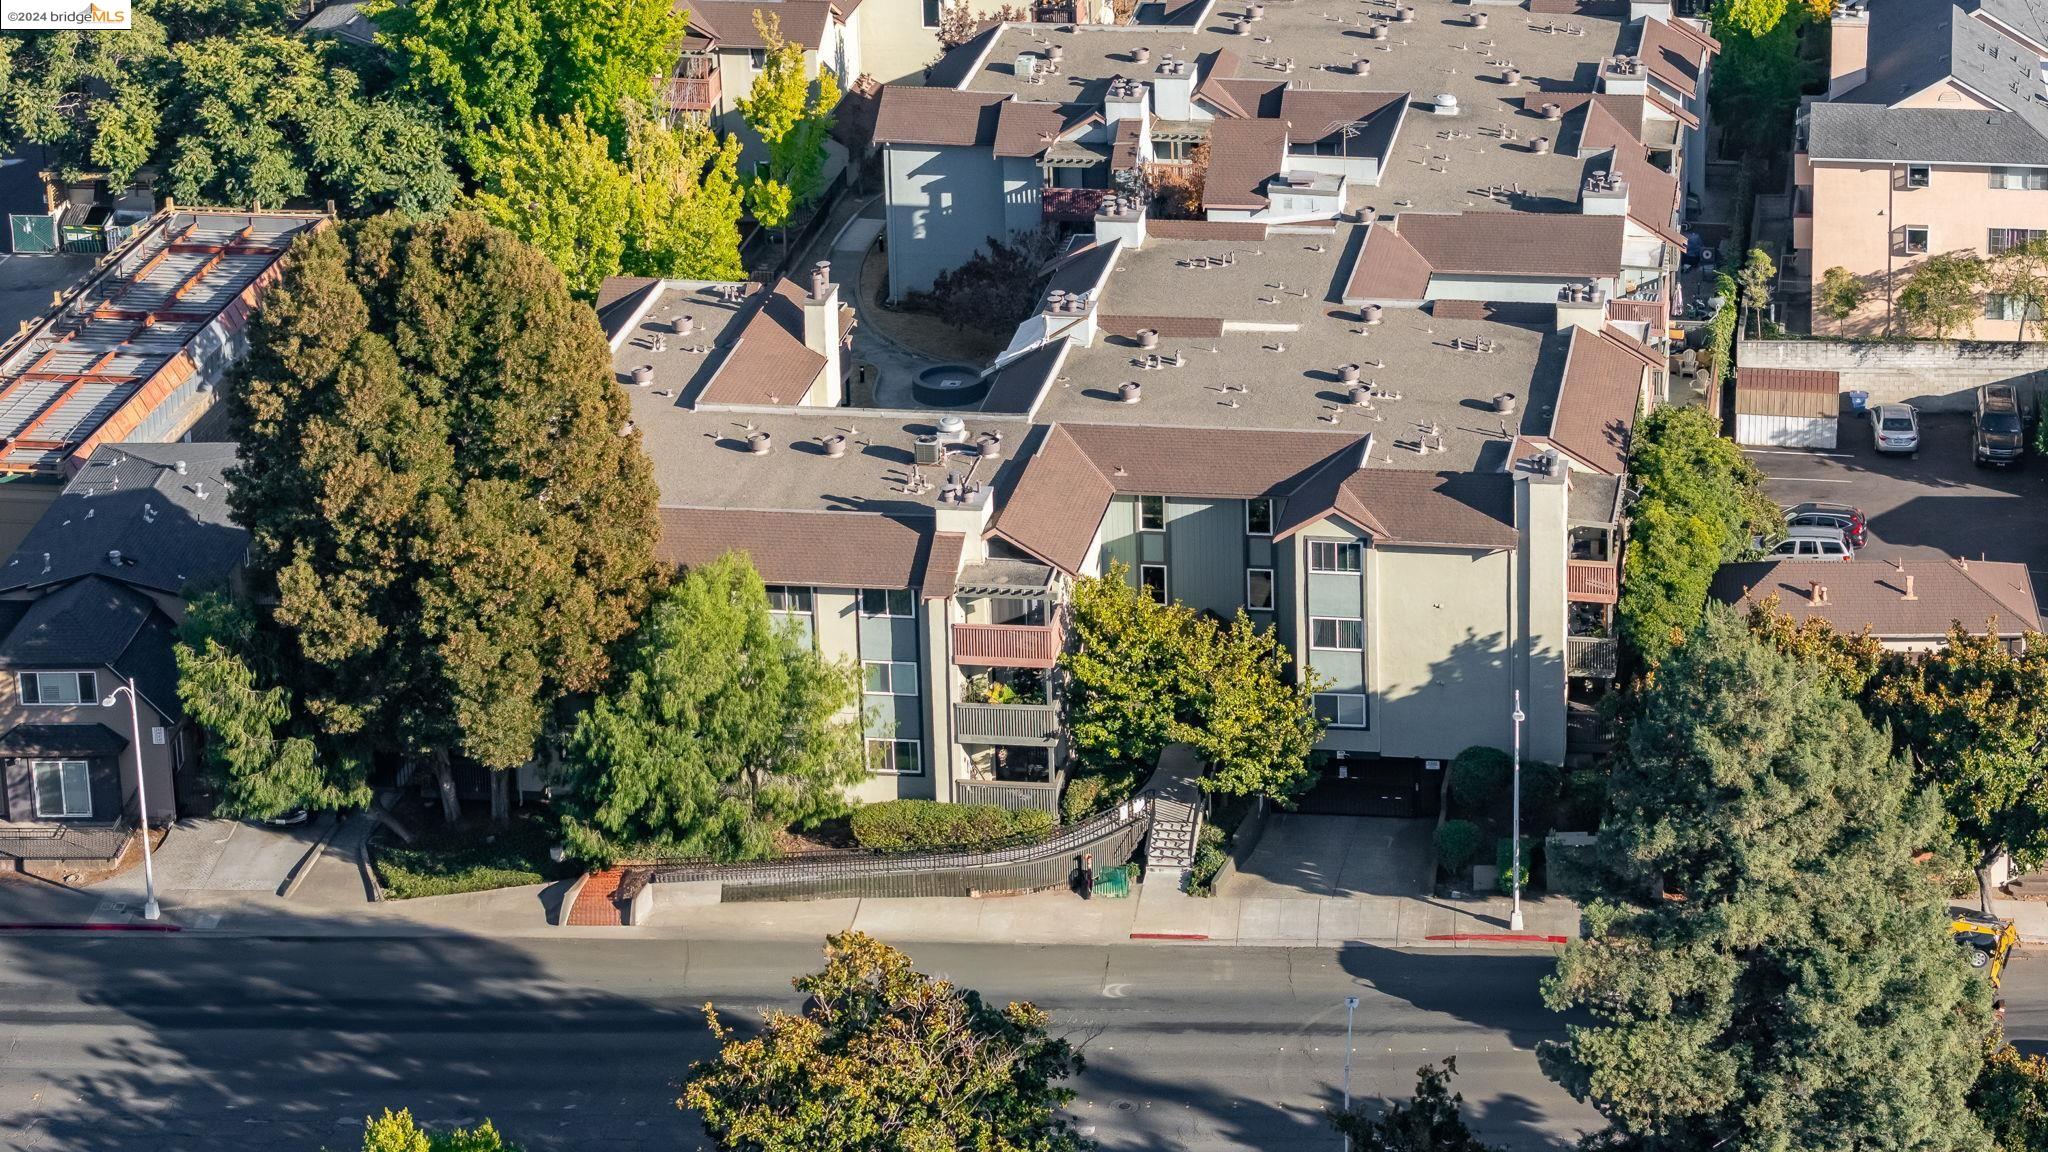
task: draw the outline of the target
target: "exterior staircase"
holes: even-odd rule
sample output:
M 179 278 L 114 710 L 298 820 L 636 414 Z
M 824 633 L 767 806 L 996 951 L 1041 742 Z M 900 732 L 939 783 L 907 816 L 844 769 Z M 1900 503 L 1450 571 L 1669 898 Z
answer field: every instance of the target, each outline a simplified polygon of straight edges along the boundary
M 1152 819 L 1146 846 L 1146 881 L 1149 886 L 1156 878 L 1177 888 L 1194 860 L 1202 821 L 1203 805 L 1200 791 L 1195 785 L 1201 766 L 1187 746 L 1174 745 L 1162 755 L 1151 798 Z
M 579 890 L 566 918 L 566 924 L 574 926 L 624 926 L 625 920 L 615 895 L 625 876 L 624 870 L 615 868 L 591 873 Z

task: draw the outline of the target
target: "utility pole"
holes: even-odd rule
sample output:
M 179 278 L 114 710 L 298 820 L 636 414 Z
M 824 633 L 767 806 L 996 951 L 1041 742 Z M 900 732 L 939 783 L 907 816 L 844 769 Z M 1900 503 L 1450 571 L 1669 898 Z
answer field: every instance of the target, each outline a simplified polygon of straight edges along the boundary
M 1353 1027 L 1355 1012 L 1359 1002 L 1358 997 L 1352 995 L 1344 1000 L 1347 1011 L 1347 1045 L 1344 1068 L 1343 1097 L 1343 1111 L 1348 1114 L 1351 1107 L 1351 1074 L 1353 1055 Z M 1343 1152 L 1351 1152 L 1351 1140 L 1348 1131 L 1343 1136 Z
M 1520 932 L 1525 928 L 1521 904 L 1520 862 L 1521 855 L 1520 832 L 1520 765 L 1521 731 L 1525 716 L 1520 705 L 1520 693 L 1517 689 L 1514 694 L 1513 727 L 1513 781 L 1511 847 L 1511 881 L 1513 901 L 1509 927 L 1511 931 Z
M 141 835 L 145 870 L 145 901 L 142 914 L 145 920 L 154 921 L 160 918 L 160 908 L 155 891 L 146 786 L 146 773 L 143 765 L 141 742 L 142 738 L 133 679 L 129 678 L 125 683 L 117 686 L 101 702 L 104 707 L 114 707 L 123 693 L 127 694 L 130 714 L 130 744 L 135 760 L 138 805 L 140 810 Z

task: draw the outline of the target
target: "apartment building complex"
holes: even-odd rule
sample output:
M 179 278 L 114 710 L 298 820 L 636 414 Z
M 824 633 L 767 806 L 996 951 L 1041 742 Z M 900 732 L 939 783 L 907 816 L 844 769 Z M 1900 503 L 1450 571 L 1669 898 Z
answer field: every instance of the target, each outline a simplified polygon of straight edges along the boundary
M 1793 272 L 1816 290 L 1828 268 L 1844 267 L 1868 288 L 1863 305 L 1840 328 L 1850 336 L 1901 333 L 1894 300 L 1913 268 L 1931 254 L 1960 251 L 1991 257 L 2017 241 L 2040 236 L 2048 219 L 2048 23 L 2035 9 L 2016 0 L 1870 0 L 1837 7 L 1831 24 L 1832 64 L 1827 97 L 1810 104 L 1800 116 L 1795 164 Z M 1993 292 L 1971 334 L 1982 339 L 2014 339 L 2020 332 L 2019 304 Z M 2027 334 L 2039 334 L 2032 316 Z
M 1668 14 L 1581 3 L 1557 12 L 1461 5 L 1374 7 L 1343 35 L 1317 14 L 1279 5 L 1154 14 L 1172 25 L 996 27 L 949 59 L 955 87 L 885 88 L 881 112 L 892 280 L 937 274 L 994 236 L 1051 221 L 1067 234 L 1038 302 L 995 362 L 930 411 L 853 409 L 842 404 L 843 314 L 827 273 L 770 287 L 617 281 L 601 309 L 663 489 L 663 553 L 685 566 L 737 547 L 754 557 L 778 611 L 802 622 L 825 653 L 862 664 L 873 775 L 861 795 L 974 799 L 1052 778 L 1064 754 L 1057 663 L 1070 584 L 1121 561 L 1138 587 L 1224 617 L 1246 610 L 1321 677 L 1325 751 L 1358 759 L 1443 761 L 1473 743 L 1508 745 L 1518 693 L 1531 757 L 1563 759 L 1570 707 L 1612 679 L 1627 441 L 1640 412 L 1663 399 L 1686 166 L 1714 41 Z M 1206 138 L 1210 155 L 1203 219 L 1163 219 L 1137 190 L 1137 167 Z M 1222 111 L 1197 124 L 1195 101 Z

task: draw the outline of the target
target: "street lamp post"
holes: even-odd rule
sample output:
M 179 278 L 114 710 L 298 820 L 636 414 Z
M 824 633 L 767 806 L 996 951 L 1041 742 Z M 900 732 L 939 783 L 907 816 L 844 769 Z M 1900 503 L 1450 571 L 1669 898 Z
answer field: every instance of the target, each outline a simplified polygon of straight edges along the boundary
M 130 741 L 134 754 L 137 782 L 138 804 L 141 818 L 146 890 L 143 912 L 144 919 L 152 921 L 159 919 L 160 909 L 155 890 L 146 791 L 146 779 L 141 750 L 141 731 L 133 681 L 130 677 L 126 682 L 115 687 L 101 702 L 103 707 L 113 707 L 122 694 L 127 694 L 130 714 Z
M 1511 886 L 1513 901 L 1509 927 L 1511 931 L 1520 932 L 1525 928 L 1521 902 L 1520 864 L 1521 849 L 1520 838 L 1520 769 L 1521 725 L 1526 718 L 1520 703 L 1520 693 L 1517 689 L 1514 694 L 1514 709 L 1512 716 L 1514 726 L 1513 741 L 1513 788 L 1511 826 Z
M 1353 1042 L 1353 1023 L 1359 1000 L 1355 995 L 1345 998 L 1345 1004 L 1347 1011 L 1347 1046 L 1344 1069 L 1343 1100 L 1343 1111 L 1348 1114 L 1351 1106 L 1351 1073 L 1354 1047 Z M 1343 1145 L 1345 1152 L 1351 1152 L 1351 1141 L 1348 1129 L 1343 1138 Z

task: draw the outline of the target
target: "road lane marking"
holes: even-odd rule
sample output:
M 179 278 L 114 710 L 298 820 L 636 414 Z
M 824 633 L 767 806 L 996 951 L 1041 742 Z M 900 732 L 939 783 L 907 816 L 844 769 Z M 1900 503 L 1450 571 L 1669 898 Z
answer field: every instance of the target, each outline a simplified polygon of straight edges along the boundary
M 1843 453 L 1797 450 L 1783 450 L 1752 448 L 1742 448 L 1743 452 L 1751 454 L 1769 454 L 1788 455 L 1815 458 L 1850 459 L 1854 458 L 1855 453 Z
M 1797 483 L 1819 483 L 1842 484 L 1855 483 L 1853 479 L 1843 478 L 1797 477 L 1771 476 L 1767 475 L 1763 478 L 1769 481 Z

